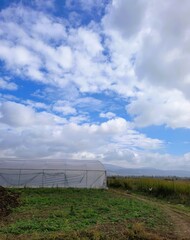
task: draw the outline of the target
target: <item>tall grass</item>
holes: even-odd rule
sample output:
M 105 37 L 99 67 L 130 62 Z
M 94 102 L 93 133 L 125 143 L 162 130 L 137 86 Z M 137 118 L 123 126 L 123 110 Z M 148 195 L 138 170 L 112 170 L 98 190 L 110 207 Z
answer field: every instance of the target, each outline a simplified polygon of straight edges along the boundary
M 190 180 L 170 179 L 143 177 L 136 178 L 130 177 L 109 177 L 108 180 L 108 186 L 110 187 L 117 188 L 121 188 L 130 191 L 142 193 L 148 195 L 152 195 L 152 196 L 164 199 L 178 203 L 188 205 L 190 206 Z

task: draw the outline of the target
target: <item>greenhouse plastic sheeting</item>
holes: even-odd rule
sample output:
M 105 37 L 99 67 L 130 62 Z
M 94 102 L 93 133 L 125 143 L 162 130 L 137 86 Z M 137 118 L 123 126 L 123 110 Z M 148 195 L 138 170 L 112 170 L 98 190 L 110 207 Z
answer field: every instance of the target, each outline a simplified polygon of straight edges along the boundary
M 92 188 L 106 188 L 106 172 L 104 167 L 102 163 L 98 161 L 86 160 L 23 160 L 0 160 L 0 185 L 6 187 L 61 187 Z

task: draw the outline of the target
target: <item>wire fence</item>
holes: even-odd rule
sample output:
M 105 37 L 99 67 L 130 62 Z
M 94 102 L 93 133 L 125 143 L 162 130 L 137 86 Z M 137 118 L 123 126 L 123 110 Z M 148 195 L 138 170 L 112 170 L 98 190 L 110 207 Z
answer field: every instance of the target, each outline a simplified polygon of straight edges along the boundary
M 74 170 L 69 169 L 65 170 L 55 169 L 49 170 L 45 169 L 41 170 L 31 169 L 0 169 L 0 185 L 7 187 L 58 187 L 89 188 L 107 188 L 106 181 L 106 171 L 88 170 Z

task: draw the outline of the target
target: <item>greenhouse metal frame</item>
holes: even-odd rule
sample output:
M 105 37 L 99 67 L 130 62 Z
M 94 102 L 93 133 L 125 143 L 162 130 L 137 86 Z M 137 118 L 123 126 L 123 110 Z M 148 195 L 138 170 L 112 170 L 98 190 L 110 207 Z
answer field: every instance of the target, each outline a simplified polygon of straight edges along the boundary
M 47 159 L 45 160 L 0 160 L 0 185 L 4 187 L 31 187 L 35 188 L 42 187 L 82 188 L 107 188 L 106 181 L 106 171 L 103 165 L 100 161 L 94 160 L 57 160 Z

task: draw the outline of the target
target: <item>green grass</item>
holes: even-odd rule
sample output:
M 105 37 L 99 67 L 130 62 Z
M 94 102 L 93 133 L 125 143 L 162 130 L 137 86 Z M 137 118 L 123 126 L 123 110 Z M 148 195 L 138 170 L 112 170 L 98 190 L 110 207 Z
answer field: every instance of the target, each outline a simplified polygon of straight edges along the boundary
M 167 201 L 171 201 L 175 203 L 184 204 L 188 206 L 190 206 L 190 180 L 173 179 L 151 178 L 140 177 L 136 178 L 129 177 L 123 178 L 125 177 L 110 177 L 108 180 L 108 186 L 116 188 L 120 188 L 139 193 L 142 193 L 147 195 L 156 197 L 162 199 L 166 199 Z
M 15 239 L 39 239 L 39 236 L 44 236 L 46 240 L 52 233 L 61 234 L 82 231 L 100 226 L 104 226 L 107 224 L 125 224 L 126 229 L 130 229 L 135 223 L 142 223 L 145 228 L 154 231 L 162 228 L 167 225 L 167 220 L 163 216 L 163 212 L 153 204 L 149 204 L 136 200 L 131 199 L 106 190 L 80 189 L 29 189 L 17 189 L 16 191 L 21 192 L 22 200 L 22 205 L 14 210 L 12 214 L 4 221 L 0 223 L 0 239 L 13 239 L 17 236 Z M 22 238 L 22 236 L 27 236 L 27 238 Z M 100 238 L 91 238 L 95 240 Z

